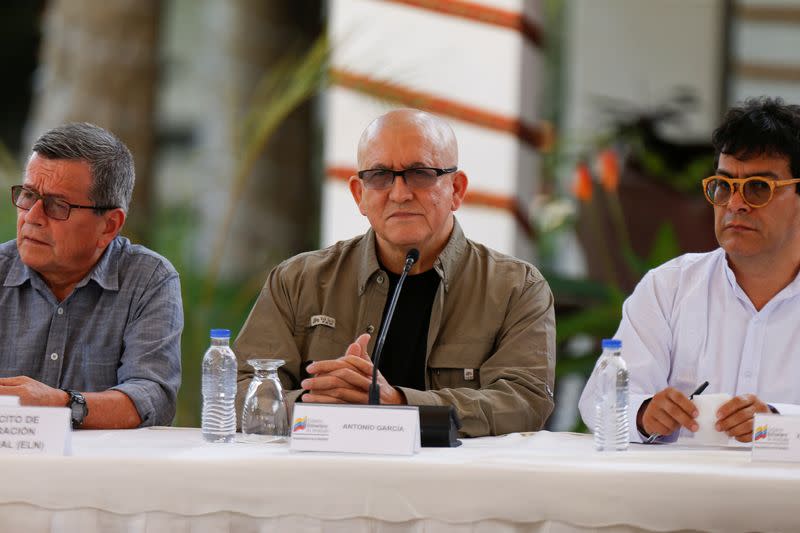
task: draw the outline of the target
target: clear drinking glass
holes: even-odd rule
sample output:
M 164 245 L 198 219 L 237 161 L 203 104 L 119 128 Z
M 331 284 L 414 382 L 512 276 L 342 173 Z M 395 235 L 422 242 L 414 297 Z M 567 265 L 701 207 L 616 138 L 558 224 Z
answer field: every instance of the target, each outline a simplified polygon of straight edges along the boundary
M 276 370 L 286 362 L 279 359 L 249 359 L 248 364 L 254 368 L 255 373 L 252 379 L 243 405 L 242 416 L 242 431 L 244 439 L 248 441 L 268 442 L 286 439 L 289 434 L 287 415 L 282 388 Z

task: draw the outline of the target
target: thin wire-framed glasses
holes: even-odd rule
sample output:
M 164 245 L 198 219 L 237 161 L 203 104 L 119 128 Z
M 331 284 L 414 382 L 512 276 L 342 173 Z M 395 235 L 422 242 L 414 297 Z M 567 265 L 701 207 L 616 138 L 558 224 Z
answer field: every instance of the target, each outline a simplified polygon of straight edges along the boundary
M 724 206 L 728 204 L 737 186 L 744 202 L 752 208 L 758 208 L 763 207 L 769 203 L 773 197 L 775 188 L 800 183 L 800 179 L 777 180 L 759 176 L 753 176 L 746 178 L 730 178 L 726 176 L 716 175 L 702 179 L 702 186 L 706 199 L 712 204 L 718 206 Z
M 419 167 L 400 170 L 386 169 L 371 169 L 359 171 L 358 176 L 363 182 L 365 187 L 369 189 L 385 189 L 392 186 L 396 177 L 401 176 L 404 180 L 407 186 L 413 189 L 422 189 L 430 187 L 436 183 L 439 177 L 445 174 L 449 174 L 458 171 L 456 166 L 448 168 Z
M 67 220 L 70 215 L 71 209 L 81 209 L 104 210 L 116 209 L 116 206 L 92 206 L 72 204 L 62 199 L 48 195 L 42 195 L 21 185 L 16 185 L 11 187 L 11 197 L 13 205 L 24 210 L 31 210 L 38 200 L 42 200 L 43 204 L 44 213 L 49 217 L 56 220 Z

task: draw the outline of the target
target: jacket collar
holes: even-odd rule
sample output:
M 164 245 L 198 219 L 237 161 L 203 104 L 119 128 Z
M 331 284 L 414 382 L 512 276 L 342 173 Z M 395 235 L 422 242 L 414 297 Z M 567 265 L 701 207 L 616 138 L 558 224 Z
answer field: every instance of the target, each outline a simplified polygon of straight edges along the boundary
M 454 225 L 447 244 L 435 261 L 434 268 L 442 280 L 445 290 L 448 291 L 450 284 L 458 275 L 463 266 L 467 244 L 466 238 L 456 218 L 454 216 Z M 358 245 L 360 249 L 360 261 L 358 277 L 358 285 L 359 295 L 363 294 L 370 279 L 380 268 L 377 257 L 375 232 L 371 227 Z

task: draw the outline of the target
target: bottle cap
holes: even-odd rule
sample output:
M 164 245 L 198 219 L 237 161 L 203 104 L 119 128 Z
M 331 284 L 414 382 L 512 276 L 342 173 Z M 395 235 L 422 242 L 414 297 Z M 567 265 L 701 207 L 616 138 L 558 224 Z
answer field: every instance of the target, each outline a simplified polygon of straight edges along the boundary
M 228 329 L 211 329 L 210 332 L 210 337 L 213 338 L 230 338 L 230 330 Z
M 617 339 L 602 339 L 602 349 L 622 349 L 622 341 Z

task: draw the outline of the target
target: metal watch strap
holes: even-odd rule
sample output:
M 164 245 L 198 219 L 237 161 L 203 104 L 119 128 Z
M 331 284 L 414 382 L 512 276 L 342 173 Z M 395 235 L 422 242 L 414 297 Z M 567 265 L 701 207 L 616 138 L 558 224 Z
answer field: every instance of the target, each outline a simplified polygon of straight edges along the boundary
M 71 414 L 72 429 L 79 429 L 88 413 L 88 406 L 85 397 L 79 392 L 63 389 L 69 396 L 68 404 L 66 405 L 70 408 Z

